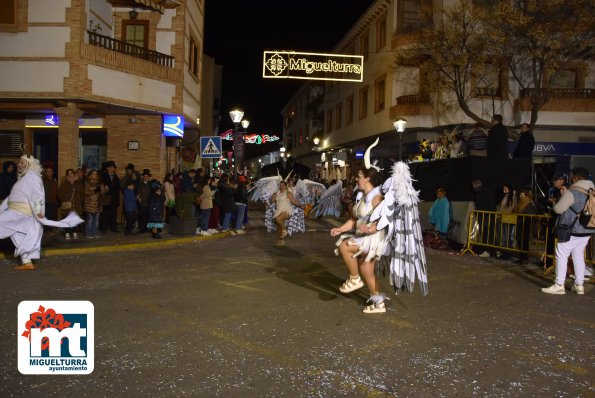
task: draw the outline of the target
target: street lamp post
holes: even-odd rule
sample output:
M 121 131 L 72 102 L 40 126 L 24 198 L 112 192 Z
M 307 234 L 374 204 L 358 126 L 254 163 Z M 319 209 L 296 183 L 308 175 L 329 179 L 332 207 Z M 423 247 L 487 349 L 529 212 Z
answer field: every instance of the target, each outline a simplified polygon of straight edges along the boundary
M 402 160 L 402 136 L 405 131 L 406 125 L 407 125 L 407 121 L 403 118 L 399 118 L 393 122 L 394 126 L 396 130 L 399 135 L 399 160 Z
M 239 143 L 239 136 L 238 132 L 240 123 L 242 120 L 244 113 L 241 109 L 237 108 L 229 112 L 231 118 L 234 125 L 233 143 L 234 165 L 234 177 L 237 177 L 238 169 L 240 162 L 239 156 L 243 157 L 243 144 L 241 149 Z
M 244 119 L 240 122 L 243 130 L 239 135 L 238 140 L 238 165 L 240 172 L 243 172 L 245 168 L 245 134 L 247 133 L 247 129 L 250 124 L 250 120 Z

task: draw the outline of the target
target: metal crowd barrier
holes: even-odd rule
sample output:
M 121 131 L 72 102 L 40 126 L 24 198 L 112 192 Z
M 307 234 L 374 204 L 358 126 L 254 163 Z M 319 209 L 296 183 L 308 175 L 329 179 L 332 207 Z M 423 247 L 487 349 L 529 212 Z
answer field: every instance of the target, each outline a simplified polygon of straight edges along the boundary
M 474 248 L 478 247 L 495 249 L 504 253 L 512 253 L 525 254 L 529 257 L 539 258 L 545 265 L 548 258 L 550 264 L 554 264 L 545 271 L 547 272 L 555 266 L 555 249 L 556 239 L 552 236 L 553 228 L 551 221 L 551 217 L 547 215 L 504 213 L 489 211 L 474 210 L 469 214 L 467 242 L 459 254 L 469 253 L 476 255 Z M 595 265 L 595 245 L 592 238 L 585 252 L 585 262 Z

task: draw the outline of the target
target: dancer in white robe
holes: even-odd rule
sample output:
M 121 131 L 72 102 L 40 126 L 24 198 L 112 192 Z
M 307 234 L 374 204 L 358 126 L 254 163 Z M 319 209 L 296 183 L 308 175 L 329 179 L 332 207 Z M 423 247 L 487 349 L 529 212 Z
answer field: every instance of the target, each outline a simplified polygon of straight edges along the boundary
M 14 268 L 18 270 L 35 270 L 35 265 L 31 262 L 40 258 L 41 244 L 41 239 L 43 232 L 43 225 L 65 228 L 72 228 L 84 221 L 74 212 L 59 222 L 46 219 L 44 215 L 45 197 L 41 174 L 42 169 L 38 160 L 31 156 L 23 155 L 18 164 L 18 180 L 13 187 L 9 195 L 0 206 L 0 239 L 10 237 L 15 247 L 15 257 L 20 257 L 23 264 Z

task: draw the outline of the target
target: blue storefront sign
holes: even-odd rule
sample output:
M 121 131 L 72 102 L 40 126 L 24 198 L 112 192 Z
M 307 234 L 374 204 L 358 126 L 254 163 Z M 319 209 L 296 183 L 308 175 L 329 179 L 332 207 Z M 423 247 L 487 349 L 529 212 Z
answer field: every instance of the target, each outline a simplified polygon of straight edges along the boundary
M 163 115 L 163 136 L 170 137 L 183 138 L 184 134 L 184 117 L 181 115 Z

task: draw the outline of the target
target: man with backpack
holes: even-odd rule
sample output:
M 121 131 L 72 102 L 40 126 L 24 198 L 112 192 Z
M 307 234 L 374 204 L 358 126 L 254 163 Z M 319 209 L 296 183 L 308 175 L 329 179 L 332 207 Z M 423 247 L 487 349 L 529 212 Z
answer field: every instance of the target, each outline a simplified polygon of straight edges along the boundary
M 556 225 L 558 240 L 555 250 L 556 254 L 556 280 L 552 286 L 541 289 L 543 293 L 560 295 L 565 294 L 565 283 L 568 258 L 572 254 L 575 276 L 575 280 L 572 291 L 579 295 L 584 295 L 585 262 L 584 257 L 585 249 L 595 229 L 585 227 L 579 220 L 589 196 L 589 191 L 595 189 L 593 182 L 588 179 L 590 174 L 585 167 L 576 167 L 571 170 L 571 186 L 563 194 L 554 207 L 554 211 L 560 215 Z M 563 237 L 560 232 L 565 229 L 569 229 L 569 236 Z

